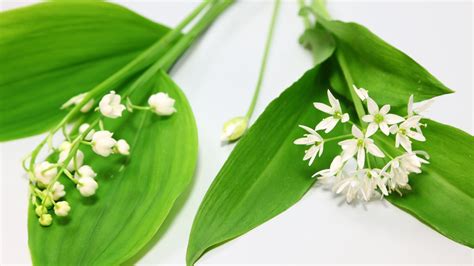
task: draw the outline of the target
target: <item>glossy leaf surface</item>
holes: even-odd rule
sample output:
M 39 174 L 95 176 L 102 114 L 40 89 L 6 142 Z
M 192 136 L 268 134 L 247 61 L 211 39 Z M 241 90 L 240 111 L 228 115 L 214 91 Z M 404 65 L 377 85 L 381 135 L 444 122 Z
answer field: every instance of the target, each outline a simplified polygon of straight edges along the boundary
M 167 75 L 161 72 L 154 83 L 149 84 L 149 89 L 143 88 L 133 99 L 135 103 L 144 104 L 152 89 L 166 92 L 175 99 L 178 112 L 169 117 L 160 117 L 148 111 L 136 111 L 116 120 L 106 122 L 106 128 L 115 132 L 114 137 L 126 139 L 130 143 L 131 149 L 129 158 L 117 155 L 105 159 L 87 151 L 85 162 L 93 167 L 98 174 L 97 178 L 99 185 L 98 193 L 91 198 L 81 197 L 77 190 L 66 180 L 69 185 L 65 199 L 71 204 L 72 209 L 67 219 L 55 219 L 50 227 L 45 228 L 39 225 L 34 209 L 30 205 L 29 220 L 29 244 L 34 264 L 41 265 L 117 265 L 129 259 L 140 251 L 159 229 L 170 211 L 174 203 L 191 181 L 197 158 L 197 131 L 193 115 L 187 100 L 180 90 Z M 81 150 L 90 151 L 90 146 L 83 146 Z
M 152 22 L 120 6 L 102 2 L 77 2 L 57 3 L 44 3 L 0 13 L 0 85 L 0 141 L 8 140 L 30 136 L 43 132 L 56 123 L 66 113 L 59 110 L 60 106 L 71 97 L 92 88 L 115 72 L 169 31 L 166 27 Z

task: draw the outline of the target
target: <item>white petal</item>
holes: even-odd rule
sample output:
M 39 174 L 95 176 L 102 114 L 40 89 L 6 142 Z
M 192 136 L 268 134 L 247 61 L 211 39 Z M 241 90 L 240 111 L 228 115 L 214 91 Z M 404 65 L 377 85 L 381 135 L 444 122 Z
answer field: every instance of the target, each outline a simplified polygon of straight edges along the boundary
M 323 103 L 316 102 L 312 104 L 314 105 L 314 107 L 319 110 L 325 113 L 332 114 L 333 114 L 333 110 L 332 107 L 329 106 Z
M 420 106 L 415 108 L 413 111 L 417 114 L 421 113 L 425 111 L 434 103 L 434 99 L 431 99 L 427 101 Z
M 384 134 L 388 136 L 390 132 L 389 128 L 386 122 L 381 122 L 379 125 L 380 129 Z
M 325 118 L 319 122 L 315 129 L 318 130 L 325 130 L 334 118 L 332 116 L 330 117 Z
M 420 133 L 413 131 L 407 131 L 407 134 L 409 137 L 418 141 L 426 141 L 426 138 Z
M 398 148 L 400 144 L 400 138 L 402 137 L 401 134 L 396 134 L 395 141 L 395 147 Z
M 336 125 L 339 120 L 334 118 L 333 119 L 328 122 L 330 123 L 328 123 L 326 128 L 325 133 L 329 133 Z
M 349 139 L 341 141 L 338 143 L 344 150 L 347 147 L 352 146 L 356 147 L 357 145 L 357 140 L 355 139 Z
M 374 115 L 370 115 L 370 114 L 368 115 L 364 115 L 362 118 L 363 121 L 367 123 L 373 122 L 374 120 Z
M 329 101 L 332 107 L 333 108 L 334 108 L 338 106 L 339 106 L 339 104 L 338 100 L 334 97 L 330 91 L 331 90 L 327 90 L 327 93 Z
M 392 125 L 389 129 L 391 134 L 396 134 L 398 131 L 398 126 L 396 125 Z
M 370 143 L 366 144 L 367 151 L 371 154 L 377 157 L 381 157 L 381 158 L 385 157 L 384 153 L 373 143 Z
M 341 122 L 344 123 L 348 121 L 349 119 L 349 115 L 350 114 L 346 113 L 344 114 L 343 114 L 341 118 Z
M 400 116 L 393 114 L 387 114 L 385 117 L 385 121 L 389 124 L 391 124 L 389 125 L 399 123 L 405 120 L 404 119 L 404 118 Z
M 346 161 L 353 157 L 357 152 L 357 146 L 348 146 L 347 148 L 343 150 L 342 155 L 342 160 L 345 161 Z
M 357 126 L 353 125 L 352 128 L 352 135 L 357 138 L 360 139 L 364 138 L 364 134 L 362 132 Z
M 357 161 L 358 167 L 362 169 L 364 167 L 365 159 L 365 150 L 361 148 L 359 148 L 357 152 Z
M 324 147 L 324 143 L 321 143 L 317 146 L 319 147 L 319 151 L 318 156 L 321 157 L 323 153 Z
M 413 95 L 410 95 L 408 104 L 407 111 L 408 115 L 411 116 L 413 115 Z
M 309 138 L 304 137 L 302 138 L 296 139 L 294 142 L 294 144 L 299 145 L 306 145 L 315 144 L 308 139 Z
M 408 137 L 398 134 L 397 136 L 401 136 L 399 138 L 399 141 L 401 145 L 406 151 L 410 152 L 412 151 L 411 146 L 411 142 L 408 138 Z
M 401 127 L 406 129 L 407 128 L 411 128 L 417 126 L 419 122 L 422 117 L 420 116 L 412 116 L 402 123 L 400 126 Z
M 319 134 L 313 129 L 309 127 L 303 125 L 299 125 L 299 127 L 305 130 L 309 133 L 313 135 L 318 135 L 319 137 Z
M 354 84 L 353 87 L 355 91 L 359 98 L 363 101 L 367 99 L 368 97 L 368 91 L 362 88 L 357 88 Z
M 390 105 L 387 104 L 383 106 L 382 107 L 379 112 L 380 114 L 385 115 L 390 111 Z
M 370 123 L 367 129 L 366 133 L 366 137 L 370 137 L 371 136 L 376 132 L 379 127 L 379 125 L 374 122 L 372 123 Z
M 376 103 L 372 98 L 368 98 L 367 101 L 367 105 L 369 113 L 373 115 L 379 112 L 379 109 Z

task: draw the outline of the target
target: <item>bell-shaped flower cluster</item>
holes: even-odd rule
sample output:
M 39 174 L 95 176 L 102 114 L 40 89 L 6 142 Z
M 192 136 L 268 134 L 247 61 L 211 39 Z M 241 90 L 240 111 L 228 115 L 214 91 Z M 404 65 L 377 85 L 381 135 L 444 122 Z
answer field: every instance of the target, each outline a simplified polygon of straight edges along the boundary
M 130 154 L 130 146 L 125 139 L 114 139 L 114 133 L 104 128 L 102 118 L 108 118 L 115 119 L 120 117 L 127 108 L 122 102 L 122 96 L 112 91 L 103 96 L 95 110 L 100 112 L 101 116 L 96 120 L 90 123 L 83 123 L 67 134 L 63 124 L 63 133 L 66 139 L 58 147 L 53 147 L 51 142 L 52 134 L 31 153 L 36 155 L 44 143 L 48 143 L 53 152 L 46 161 L 35 163 L 32 156 L 29 168 L 24 167 L 29 172 L 31 197 L 39 223 L 43 226 L 50 226 L 53 221 L 52 213 L 59 217 L 67 216 L 71 210 L 71 204 L 65 200 L 66 192 L 64 182 L 71 181 L 82 197 L 91 197 L 95 195 L 99 188 L 98 175 L 90 165 L 85 164 L 86 158 L 82 150 L 89 147 L 97 156 L 108 157 L 114 154 L 125 156 Z M 168 116 L 177 111 L 174 107 L 175 101 L 165 93 L 156 93 L 148 99 L 149 107 L 132 106 L 131 108 L 151 111 L 159 115 L 164 115 Z M 73 97 L 60 108 L 64 109 L 74 105 L 81 105 L 80 112 L 88 112 L 94 106 L 94 99 L 90 99 L 86 104 L 82 103 L 88 94 L 84 93 Z
M 395 191 L 401 195 L 403 190 L 410 190 L 409 175 L 421 173 L 422 164 L 427 164 L 429 156 L 425 152 L 412 150 L 412 141 L 426 141 L 421 129 L 425 125 L 420 123 L 423 117 L 419 114 L 425 110 L 432 104 L 431 100 L 415 108 L 412 95 L 408 100 L 407 115 L 403 117 L 399 115 L 390 113 L 390 105 L 386 104 L 379 108 L 378 104 L 369 95 L 367 90 L 354 86 L 355 93 L 366 106 L 367 114 L 361 117 L 359 126 L 349 120 L 349 115 L 343 112 L 338 100 L 328 91 L 329 105 L 322 103 L 314 103 L 315 108 L 330 115 L 317 124 L 314 129 L 306 126 L 300 125 L 306 132 L 303 137 L 295 140 L 294 144 L 307 146 L 303 160 L 309 160 L 309 165 L 313 164 L 317 156 L 322 156 L 324 143 L 337 140 L 342 152 L 332 160 L 329 169 L 324 169 L 312 175 L 324 183 L 331 186 L 334 193 L 344 195 L 348 204 L 355 199 L 368 201 L 376 195 L 381 197 L 386 196 Z M 339 122 L 343 123 L 348 122 L 352 124 L 351 134 L 336 137 L 324 138 L 320 135 L 319 130 L 329 133 Z M 394 149 L 387 151 L 379 144 L 383 142 L 390 142 L 393 138 L 388 137 L 394 135 Z

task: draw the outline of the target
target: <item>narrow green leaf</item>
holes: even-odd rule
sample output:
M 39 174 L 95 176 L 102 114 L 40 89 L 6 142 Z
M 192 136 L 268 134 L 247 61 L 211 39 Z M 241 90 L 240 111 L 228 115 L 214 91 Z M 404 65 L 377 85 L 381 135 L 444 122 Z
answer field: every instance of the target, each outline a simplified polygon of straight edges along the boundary
M 86 151 L 90 149 L 87 145 L 80 149 L 86 153 L 85 162 L 97 170 L 99 187 L 98 192 L 93 198 L 83 198 L 68 181 L 66 200 L 70 202 L 72 209 L 67 219 L 56 218 L 50 227 L 40 227 L 33 209 L 30 205 L 28 229 L 29 229 L 29 244 L 34 264 L 41 265 L 117 265 L 137 254 L 159 229 L 176 200 L 191 181 L 197 158 L 197 131 L 191 108 L 182 92 L 165 73 L 161 72 L 157 77 L 155 86 L 152 82 L 134 94 L 133 102 L 145 104 L 147 96 L 152 92 L 145 87 L 165 92 L 175 99 L 178 112 L 169 117 L 159 117 L 147 111 L 135 111 L 118 120 L 106 120 L 106 128 L 113 131 L 116 138 L 123 138 L 130 142 L 131 154 L 129 158 L 117 155 L 107 158 L 103 158 Z
M 347 23 L 339 21 L 330 21 L 322 18 L 317 20 L 330 32 L 335 36 L 337 43 L 337 49 L 341 51 L 347 63 L 350 73 L 354 80 L 356 86 L 368 89 L 373 97 L 379 101 L 395 106 L 405 104 L 408 98 L 412 94 L 416 94 L 419 100 L 427 99 L 452 92 L 426 70 L 407 55 L 387 43 L 371 32 L 367 28 L 355 23 Z M 342 95 L 347 95 L 347 87 L 343 81 L 343 76 L 339 68 L 338 64 L 333 64 L 334 71 L 331 74 L 331 86 Z
M 410 177 L 410 184 L 413 189 L 402 197 L 395 195 L 388 198 L 391 203 L 406 211 L 437 231 L 453 240 L 470 247 L 474 247 L 474 179 L 473 175 L 474 171 L 474 136 L 455 128 L 428 119 L 427 126 L 423 131 L 427 141 L 423 143 L 416 143 L 413 149 L 426 151 L 430 156 L 430 164 L 423 167 L 423 173 Z
M 169 31 L 166 27 L 152 22 L 120 6 L 102 2 L 44 3 L 0 13 L 0 74 L 0 136 L 0 141 L 26 137 L 43 132 L 59 121 L 66 114 L 58 109 L 69 98 L 82 92 L 89 90 L 112 74 Z
M 312 185 L 315 180 L 310 177 L 316 170 L 327 166 L 335 155 L 335 143 L 329 143 L 325 145 L 325 153 L 323 157 L 317 160 L 316 167 L 308 167 L 307 163 L 302 161 L 303 150 L 292 142 L 301 135 L 303 130 L 297 126 L 301 124 L 312 126 L 317 121 L 323 118 L 321 112 L 316 112 L 312 104 L 315 101 L 322 101 L 326 96 L 327 83 L 322 80 L 321 69 L 315 68 L 307 73 L 270 104 L 244 137 L 236 146 L 209 189 L 203 201 L 195 218 L 187 250 L 187 264 L 192 265 L 207 251 L 218 245 L 245 233 L 284 211 L 298 201 Z M 336 135 L 341 131 L 336 130 L 332 133 Z

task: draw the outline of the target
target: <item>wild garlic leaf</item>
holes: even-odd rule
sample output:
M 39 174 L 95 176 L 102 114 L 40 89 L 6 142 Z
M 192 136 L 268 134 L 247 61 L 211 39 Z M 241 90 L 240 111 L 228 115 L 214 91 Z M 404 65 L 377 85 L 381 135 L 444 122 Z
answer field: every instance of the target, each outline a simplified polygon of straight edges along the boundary
M 315 162 L 315 167 L 308 167 L 307 163 L 301 160 L 304 150 L 292 142 L 304 132 L 298 125 L 311 125 L 315 126 L 315 122 L 319 121 L 326 115 L 314 110 L 313 101 L 322 101 L 326 96 L 327 83 L 322 79 L 321 70 L 317 67 L 308 72 L 270 104 L 244 137 L 238 143 L 215 179 L 202 202 L 194 221 L 188 245 L 187 256 L 187 264 L 192 265 L 207 251 L 221 244 L 245 233 L 256 227 L 287 209 L 300 200 L 315 181 L 311 176 L 315 172 L 328 166 L 331 160 L 335 155 L 337 143 L 328 143 L 324 148 L 324 155 Z M 338 135 L 342 131 L 335 129 L 331 134 Z
M 425 69 L 408 56 L 394 47 L 390 45 L 371 32 L 366 28 L 356 23 L 348 23 L 340 21 L 333 21 L 320 18 L 318 21 L 324 28 L 333 34 L 336 40 L 337 51 L 341 52 L 347 62 L 348 68 L 356 86 L 368 89 L 372 97 L 378 101 L 395 106 L 404 105 L 411 94 L 415 94 L 418 100 L 422 100 L 445 94 L 452 92 Z M 331 87 L 342 95 L 348 95 L 347 86 L 338 63 L 334 63 L 331 75 Z
M 77 2 L 57 3 L 43 3 L 0 13 L 0 85 L 0 142 L 34 135 L 45 131 L 58 122 L 67 113 L 58 109 L 71 97 L 89 90 L 115 72 L 169 31 L 167 27 L 152 22 L 120 6 L 103 2 Z
M 333 54 L 336 47 L 335 41 L 333 36 L 318 23 L 315 27 L 306 30 L 300 38 L 300 43 L 304 46 L 312 51 L 313 57 L 313 62 L 315 66 L 325 61 Z
M 474 227 L 472 223 L 474 219 L 474 166 L 473 162 L 474 154 L 474 136 L 453 127 L 430 120 L 425 120 L 427 127 L 422 129 L 427 141 L 414 143 L 414 150 L 421 150 L 427 152 L 430 156 L 430 163 L 422 167 L 423 172 L 418 175 L 410 175 L 410 184 L 412 191 L 405 192 L 403 196 L 393 195 L 387 198 L 392 203 L 403 210 L 411 214 L 421 221 L 447 237 L 466 246 L 474 247 Z M 393 145 L 385 146 L 394 150 Z
M 98 174 L 99 188 L 93 198 L 83 198 L 69 181 L 65 199 L 71 204 L 71 211 L 67 217 L 55 219 L 50 227 L 41 227 L 31 205 L 30 207 L 28 227 L 29 233 L 29 244 L 34 265 L 119 265 L 136 255 L 152 238 L 163 223 L 177 199 L 189 184 L 192 178 L 197 158 L 197 130 L 192 111 L 183 93 L 164 72 L 160 72 L 154 80 L 134 93 L 132 99 L 135 103 L 145 105 L 147 97 L 156 90 L 168 93 L 176 102 L 175 106 L 178 112 L 168 117 L 160 117 L 148 111 L 135 111 L 131 113 L 124 113 L 124 117 L 114 120 L 106 119 L 106 128 L 115 132 L 114 137 L 126 139 L 131 145 L 130 158 L 116 155 L 106 158 L 92 155 L 87 146 L 81 148 L 87 161 Z

